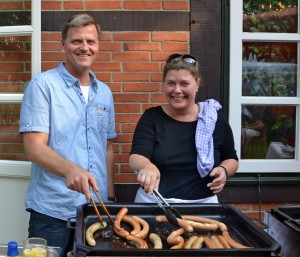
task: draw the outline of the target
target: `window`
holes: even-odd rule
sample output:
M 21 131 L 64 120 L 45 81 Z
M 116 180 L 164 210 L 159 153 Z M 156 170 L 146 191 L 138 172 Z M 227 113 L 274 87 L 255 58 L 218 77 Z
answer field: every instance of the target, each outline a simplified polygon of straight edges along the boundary
M 16 176 L 29 174 L 29 170 L 30 164 L 27 160 L 24 150 L 21 137 L 18 133 L 20 107 L 25 86 L 31 78 L 33 74 L 39 73 L 41 69 L 41 1 L 19 0 L 18 1 L 2 0 L 0 3 L 1 16 L 0 27 L 0 113 L 0 175 Z
M 239 171 L 244 172 L 300 172 L 299 159 L 299 108 L 300 104 L 299 89 L 299 45 L 300 41 L 298 12 L 299 6 L 299 0 L 283 0 L 279 1 L 271 0 L 264 1 L 252 0 L 235 0 L 230 2 L 230 89 L 229 120 L 232 126 L 238 153 L 240 157 L 240 166 Z

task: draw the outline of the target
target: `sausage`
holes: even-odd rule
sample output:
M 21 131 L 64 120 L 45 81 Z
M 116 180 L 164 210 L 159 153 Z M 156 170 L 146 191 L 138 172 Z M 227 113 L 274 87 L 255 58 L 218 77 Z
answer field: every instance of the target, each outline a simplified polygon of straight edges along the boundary
M 189 220 L 202 223 L 210 223 L 215 224 L 219 227 L 221 231 L 223 231 L 227 230 L 227 226 L 223 223 L 213 219 L 201 217 L 200 216 L 186 215 L 182 215 L 183 219 Z
M 218 225 L 214 223 L 202 223 L 194 221 L 186 220 L 186 222 L 188 222 L 194 229 L 206 231 L 213 231 L 218 229 Z
M 137 216 L 133 216 L 132 218 L 143 228 L 136 234 L 134 235 L 141 238 L 145 238 L 148 234 L 149 230 L 149 224 L 143 219 Z
M 232 248 L 230 246 L 222 235 L 218 235 L 218 238 L 220 242 L 223 246 L 226 250 L 227 249 Z
M 137 248 L 142 249 L 148 249 L 148 245 L 146 241 L 143 239 L 130 234 L 126 236 L 126 240 L 127 240 L 135 244 Z
M 114 221 L 113 225 L 113 229 L 116 234 L 123 238 L 127 238 L 125 237 L 129 235 L 129 232 L 125 230 L 121 226 L 121 221 L 128 211 L 128 209 L 124 207 L 118 212 L 118 213 Z
M 217 248 L 225 248 L 223 246 L 220 242 L 217 236 L 216 235 L 212 235 L 211 238 L 212 240 L 215 244 Z
M 180 228 L 176 230 L 172 232 L 171 232 L 167 238 L 167 240 L 168 244 L 175 245 L 180 244 L 183 240 L 184 239 L 180 236 L 185 233 L 185 230 L 182 228 Z
M 175 249 L 183 249 L 185 242 L 183 238 L 181 236 L 180 239 L 181 237 L 180 243 L 177 244 L 172 246 L 172 247 L 169 248 L 172 249 L 172 250 Z
M 134 218 L 127 215 L 123 215 L 125 216 L 122 218 L 122 222 L 123 221 L 131 225 L 133 229 L 130 233 L 130 234 L 135 235 L 141 231 L 141 227 L 139 222 L 137 222 Z
M 96 240 L 95 242 L 93 235 L 97 230 L 104 229 L 107 227 L 107 223 L 106 222 L 102 222 L 102 224 L 99 222 L 97 222 L 93 224 L 86 230 L 86 240 L 88 244 L 88 245 L 93 246 L 97 245 L 96 244 Z
M 161 238 L 155 233 L 150 233 L 149 238 L 150 242 L 152 242 L 154 246 L 154 249 L 162 249 L 163 247 Z
M 229 245 L 233 248 L 251 248 L 251 247 L 243 245 L 239 243 L 232 238 L 231 237 L 228 232 L 229 231 L 223 231 L 222 234 L 225 239 Z
M 185 249 L 191 249 L 191 248 L 194 243 L 196 239 L 197 241 L 198 236 L 195 235 L 190 237 L 185 241 L 185 243 L 183 247 Z
M 193 232 L 193 228 L 187 221 L 183 219 L 178 219 L 177 217 L 178 225 L 183 228 L 188 232 Z M 156 221 L 161 222 L 169 222 L 167 218 L 165 217 L 167 216 L 161 215 L 157 215 L 156 217 Z
M 192 245 L 191 249 L 198 249 L 202 247 L 203 241 L 204 241 L 203 236 L 198 236 Z
M 217 249 L 217 247 L 213 241 L 212 240 L 212 239 L 207 236 L 205 236 L 203 237 L 205 245 L 205 246 L 210 249 Z

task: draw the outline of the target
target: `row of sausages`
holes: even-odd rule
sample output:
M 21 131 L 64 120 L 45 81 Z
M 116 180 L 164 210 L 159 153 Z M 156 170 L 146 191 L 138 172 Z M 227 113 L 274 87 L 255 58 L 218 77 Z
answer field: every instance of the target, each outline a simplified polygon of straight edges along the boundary
M 196 249 L 200 248 L 204 245 L 208 248 L 214 249 L 215 248 L 250 248 L 247 246 L 243 245 L 232 239 L 228 232 L 227 227 L 225 224 L 216 220 L 197 216 L 188 215 L 184 215 L 182 219 L 178 219 L 178 223 L 180 228 L 170 233 L 167 238 L 167 242 L 171 249 Z M 145 239 L 148 235 L 149 240 L 153 245 L 153 249 L 162 249 L 163 245 L 162 241 L 158 234 L 152 233 L 149 234 L 149 224 L 143 219 L 137 216 L 131 216 L 127 215 L 128 209 L 124 207 L 118 213 L 113 224 L 113 230 L 117 235 L 133 244 L 138 248 L 143 249 L 148 249 L 149 247 Z M 86 241 L 91 246 L 95 246 L 96 242 L 92 235 L 98 230 L 107 228 L 106 221 L 101 224 L 98 222 L 91 225 L 86 231 Z M 205 236 L 194 234 L 190 234 L 197 231 L 210 231 L 210 236 L 206 235 Z M 167 218 L 162 215 L 156 216 L 156 221 L 161 222 L 168 222 Z M 130 232 L 126 230 L 121 226 L 121 222 L 127 223 L 133 228 Z M 218 230 L 220 230 L 222 235 L 215 233 L 213 233 Z

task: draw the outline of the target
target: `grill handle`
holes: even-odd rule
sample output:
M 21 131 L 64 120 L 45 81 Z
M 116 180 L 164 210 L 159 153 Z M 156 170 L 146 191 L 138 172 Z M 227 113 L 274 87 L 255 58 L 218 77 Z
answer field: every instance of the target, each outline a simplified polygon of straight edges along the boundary
M 284 223 L 291 227 L 293 229 L 299 232 L 300 232 L 300 229 L 298 225 L 294 224 L 294 221 L 292 220 L 285 220 Z
M 74 229 L 76 229 L 76 217 L 70 217 L 72 218 L 68 218 L 67 221 L 67 228 Z
M 255 224 L 257 226 L 262 229 L 268 229 L 269 228 L 267 224 L 265 223 L 263 223 L 265 222 L 261 220 L 256 218 L 251 218 L 251 219 Z

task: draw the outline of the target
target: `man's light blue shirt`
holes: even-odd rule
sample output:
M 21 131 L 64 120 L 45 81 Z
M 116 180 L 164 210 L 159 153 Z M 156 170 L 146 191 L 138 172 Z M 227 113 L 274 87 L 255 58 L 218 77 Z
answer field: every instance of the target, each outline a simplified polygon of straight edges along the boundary
M 49 134 L 48 145 L 57 153 L 93 174 L 97 180 L 100 197 L 107 202 L 107 181 L 106 152 L 107 140 L 116 137 L 115 124 L 115 116 L 112 92 L 107 85 L 96 79 L 95 74 L 90 71 L 91 83 L 87 104 L 80 89 L 79 80 L 72 76 L 65 68 L 62 62 L 58 67 L 35 76 L 30 82 L 27 87 L 23 98 L 21 111 L 19 132 L 43 132 Z M 66 188 L 66 179 L 49 172 L 32 162 L 31 177 L 26 196 L 26 209 L 32 209 L 43 214 L 60 219 L 65 220 L 76 215 L 76 207 L 87 202 L 84 195 Z

